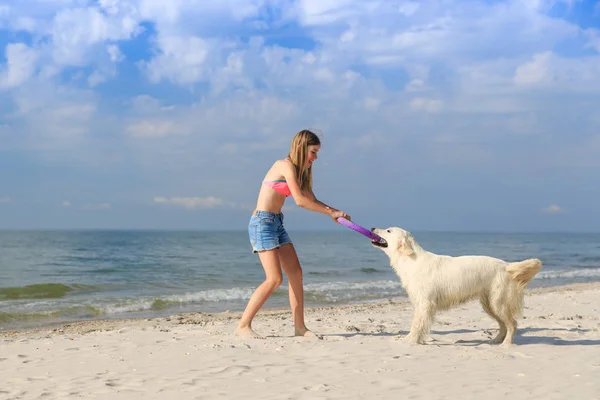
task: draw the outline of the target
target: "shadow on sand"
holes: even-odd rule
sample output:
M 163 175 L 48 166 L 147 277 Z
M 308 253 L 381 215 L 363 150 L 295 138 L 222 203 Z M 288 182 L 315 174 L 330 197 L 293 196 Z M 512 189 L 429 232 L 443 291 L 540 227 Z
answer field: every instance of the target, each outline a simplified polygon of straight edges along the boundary
M 589 332 L 589 329 L 571 328 L 521 328 L 518 332 L 514 339 L 514 345 L 524 345 L 543 344 L 559 346 L 596 346 L 600 345 L 600 340 L 584 339 L 567 340 L 556 336 L 539 336 L 529 335 L 529 333 L 542 332 L 571 332 L 582 333 Z M 357 332 L 333 334 L 326 334 L 322 337 L 341 337 L 348 338 L 364 336 L 365 337 L 396 337 L 401 338 L 407 335 L 409 331 L 401 331 L 397 332 L 380 332 L 376 333 L 368 332 Z M 428 342 L 428 344 L 439 345 L 452 345 L 475 346 L 489 344 L 489 339 L 475 339 L 473 340 L 458 340 L 452 343 L 438 341 Z M 487 330 L 480 330 L 458 329 L 459 330 L 441 331 L 431 331 L 432 336 L 440 335 L 461 334 L 482 332 L 495 334 L 495 331 Z

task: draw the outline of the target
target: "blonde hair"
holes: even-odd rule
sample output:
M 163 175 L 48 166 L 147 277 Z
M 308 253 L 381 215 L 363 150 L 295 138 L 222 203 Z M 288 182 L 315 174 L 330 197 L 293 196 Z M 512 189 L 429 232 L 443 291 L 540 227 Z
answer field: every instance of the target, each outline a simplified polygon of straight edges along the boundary
M 314 133 L 308 130 L 302 130 L 295 135 L 291 143 L 289 153 L 287 158 L 292 162 L 295 168 L 297 182 L 302 192 L 310 192 L 312 189 L 312 167 L 307 168 L 305 167 L 308 156 L 308 147 L 321 144 L 319 137 Z

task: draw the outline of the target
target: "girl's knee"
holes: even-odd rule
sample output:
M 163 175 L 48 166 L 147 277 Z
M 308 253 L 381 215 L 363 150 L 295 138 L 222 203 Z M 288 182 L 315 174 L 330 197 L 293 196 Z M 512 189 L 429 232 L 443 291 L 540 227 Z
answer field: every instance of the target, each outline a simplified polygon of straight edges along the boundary
M 282 285 L 283 281 L 283 277 L 282 276 L 279 276 L 275 277 L 267 278 L 265 281 L 270 289 L 274 291 L 275 290 Z

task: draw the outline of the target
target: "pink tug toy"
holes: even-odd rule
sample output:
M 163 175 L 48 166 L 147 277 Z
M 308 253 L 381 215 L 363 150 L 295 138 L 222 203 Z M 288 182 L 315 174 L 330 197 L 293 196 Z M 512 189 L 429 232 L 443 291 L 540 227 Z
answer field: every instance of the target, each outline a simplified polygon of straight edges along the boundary
M 339 217 L 337 220 L 339 223 L 375 241 L 384 243 L 385 239 L 381 238 L 380 236 L 361 226 L 342 217 Z

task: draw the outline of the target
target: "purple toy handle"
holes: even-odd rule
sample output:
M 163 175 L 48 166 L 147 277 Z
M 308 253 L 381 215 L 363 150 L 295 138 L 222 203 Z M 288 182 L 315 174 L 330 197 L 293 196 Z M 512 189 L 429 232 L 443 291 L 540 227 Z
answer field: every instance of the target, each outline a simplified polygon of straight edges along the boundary
M 342 217 L 339 217 L 337 220 L 340 224 L 344 225 L 353 230 L 375 241 L 383 242 L 385 240 L 384 239 L 367 229 L 361 226 Z

